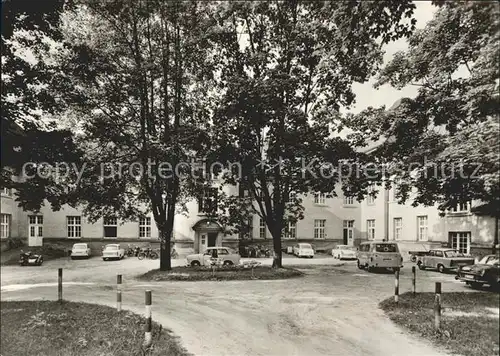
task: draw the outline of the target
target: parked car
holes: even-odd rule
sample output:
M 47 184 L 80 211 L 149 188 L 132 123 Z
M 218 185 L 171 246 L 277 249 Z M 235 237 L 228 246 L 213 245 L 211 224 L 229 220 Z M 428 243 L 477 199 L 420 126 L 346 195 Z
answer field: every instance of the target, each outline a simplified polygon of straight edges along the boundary
M 333 257 L 341 260 L 342 259 L 356 259 L 357 257 L 355 248 L 353 246 L 345 245 L 337 245 L 336 247 L 332 249 L 332 253 L 331 251 Z
M 393 242 L 372 241 L 361 243 L 358 249 L 357 256 L 357 265 L 360 270 L 365 268 L 369 271 L 376 269 L 390 269 L 394 271 L 398 270 L 403 267 L 403 258 L 399 250 L 398 244 Z
M 440 272 L 444 273 L 451 270 L 456 270 L 460 267 L 468 265 L 472 265 L 476 262 L 473 257 L 469 255 L 466 255 L 456 250 L 447 248 L 440 248 L 431 250 L 426 255 L 419 257 L 417 264 L 419 269 L 423 270 L 428 268 L 435 269 Z
M 293 254 L 298 257 L 306 257 L 313 258 L 315 253 L 313 247 L 308 243 L 299 243 L 294 246 L 293 250 Z
M 91 256 L 91 250 L 88 244 L 84 243 L 77 243 L 73 245 L 71 252 L 71 259 L 82 258 L 90 258 Z
M 104 261 L 106 261 L 112 259 L 118 259 L 118 260 L 122 259 L 125 255 L 125 250 L 118 244 L 106 244 L 102 252 L 102 256 Z
M 203 253 L 187 255 L 186 260 L 186 266 L 211 266 L 211 260 L 215 255 L 218 258 L 222 259 L 222 264 L 226 266 L 235 265 L 240 265 L 241 256 L 237 252 L 232 249 L 225 247 L 208 247 Z
M 500 288 L 500 259 L 499 255 L 487 255 L 476 264 L 464 266 L 458 269 L 457 276 L 454 278 L 462 281 L 474 288 L 478 288 L 486 284 L 494 288 Z

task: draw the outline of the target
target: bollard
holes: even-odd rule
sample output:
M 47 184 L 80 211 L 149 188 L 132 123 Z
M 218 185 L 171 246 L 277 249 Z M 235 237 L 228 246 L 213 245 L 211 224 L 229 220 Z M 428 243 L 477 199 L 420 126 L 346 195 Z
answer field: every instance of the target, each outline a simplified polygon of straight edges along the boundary
M 395 303 L 398 303 L 399 299 L 399 270 L 398 268 L 395 272 L 395 290 L 394 299 Z
M 149 290 L 145 291 L 145 319 L 146 317 L 145 334 L 144 347 L 148 348 L 149 347 L 151 346 L 152 342 L 152 336 L 151 332 L 152 324 L 151 307 L 152 303 L 152 297 L 151 292 L 152 291 Z
M 412 286 L 413 296 L 417 295 L 416 294 L 416 268 L 414 265 L 412 268 Z
M 122 295 L 121 288 L 122 280 L 122 276 L 121 274 L 117 274 L 117 310 L 118 312 L 121 311 L 122 301 Z
M 58 301 L 61 302 L 62 302 L 63 298 L 62 278 L 63 278 L 63 270 L 64 269 L 60 268 L 58 270 Z
M 441 282 L 436 282 L 435 285 L 435 304 L 434 308 L 435 324 L 435 328 L 436 330 L 440 330 L 441 320 Z

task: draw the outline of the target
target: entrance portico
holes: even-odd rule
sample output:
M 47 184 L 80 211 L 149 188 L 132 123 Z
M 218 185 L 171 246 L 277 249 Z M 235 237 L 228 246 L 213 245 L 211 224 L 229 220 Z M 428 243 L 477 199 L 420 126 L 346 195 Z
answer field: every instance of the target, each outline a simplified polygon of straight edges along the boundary
M 222 245 L 222 233 L 221 235 L 222 228 L 216 221 L 205 218 L 200 220 L 194 224 L 192 228 L 195 232 L 195 236 L 194 247 L 195 253 L 203 253 L 207 247 L 220 246 Z

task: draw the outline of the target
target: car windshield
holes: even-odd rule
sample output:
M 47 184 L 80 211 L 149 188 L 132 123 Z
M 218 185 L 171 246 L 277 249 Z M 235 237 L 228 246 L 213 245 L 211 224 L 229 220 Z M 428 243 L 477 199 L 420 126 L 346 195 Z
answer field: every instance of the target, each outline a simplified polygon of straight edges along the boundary
M 108 245 L 104 248 L 107 250 L 118 250 L 118 246 L 116 245 Z
M 456 257 L 464 257 L 466 256 L 462 253 L 458 251 L 444 251 L 445 257 L 451 258 Z
M 398 252 L 398 248 L 397 244 L 376 244 L 376 249 L 375 247 L 376 252 L 390 252 L 395 253 L 393 252 Z
M 303 244 L 299 244 L 299 248 L 309 249 L 313 249 L 312 248 L 310 244 L 301 243 Z
M 74 244 L 73 249 L 77 250 L 82 249 L 86 249 L 87 247 L 87 245 L 75 245 Z

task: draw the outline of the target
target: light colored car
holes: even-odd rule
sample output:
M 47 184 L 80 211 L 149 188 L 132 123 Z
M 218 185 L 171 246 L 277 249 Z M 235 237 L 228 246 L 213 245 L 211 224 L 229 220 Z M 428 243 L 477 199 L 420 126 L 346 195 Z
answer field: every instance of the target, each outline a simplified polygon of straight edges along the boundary
M 315 253 L 313 247 L 308 243 L 299 243 L 294 246 L 293 252 L 295 256 L 300 257 L 306 257 L 313 258 Z
M 71 252 L 71 259 L 82 258 L 90 258 L 91 254 L 91 250 L 88 244 L 84 243 L 77 243 L 73 245 Z
M 223 265 L 227 266 L 240 264 L 241 256 L 237 252 L 232 249 L 225 247 L 208 247 L 204 253 L 188 255 L 186 259 L 186 266 L 211 266 L 211 260 L 214 255 L 214 250 L 216 251 L 217 257 L 221 260 Z
M 357 257 L 356 251 L 355 247 L 347 245 L 337 245 L 336 247 L 332 249 L 332 255 L 333 257 L 341 260 L 344 259 L 356 259 Z
M 125 254 L 125 252 L 123 248 L 121 248 L 119 244 L 109 244 L 104 247 L 104 248 L 102 252 L 102 256 L 104 261 L 106 261 L 112 259 L 117 259 L 119 260 L 123 258 Z
M 357 254 L 357 265 L 359 269 L 367 269 L 369 272 L 377 269 L 390 269 L 394 271 L 399 271 L 403 266 L 403 258 L 400 252 L 398 244 L 391 242 L 370 241 L 361 243 L 359 246 Z
M 448 271 L 457 270 L 461 267 L 469 265 L 474 265 L 475 260 L 472 256 L 464 254 L 456 250 L 447 248 L 440 248 L 431 250 L 425 255 L 420 258 L 417 263 L 419 269 L 423 270 L 428 268 L 435 269 L 440 272 L 444 273 Z

